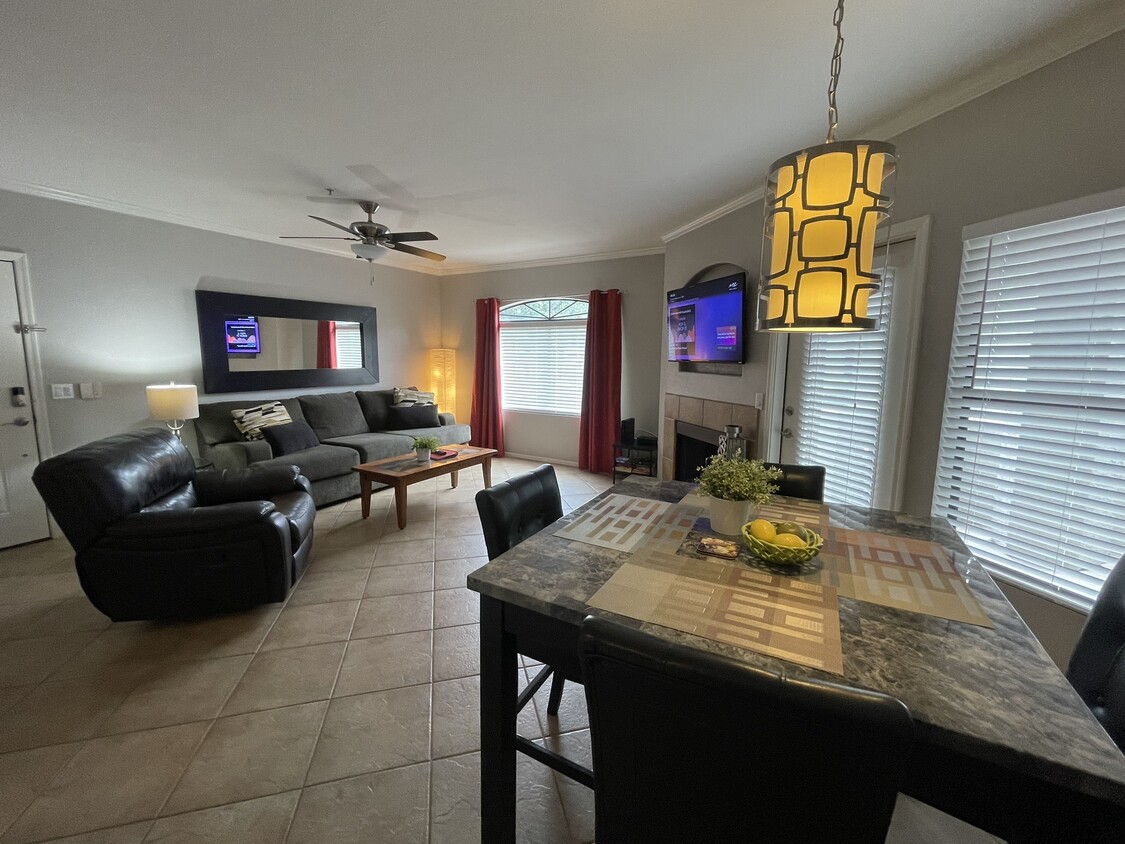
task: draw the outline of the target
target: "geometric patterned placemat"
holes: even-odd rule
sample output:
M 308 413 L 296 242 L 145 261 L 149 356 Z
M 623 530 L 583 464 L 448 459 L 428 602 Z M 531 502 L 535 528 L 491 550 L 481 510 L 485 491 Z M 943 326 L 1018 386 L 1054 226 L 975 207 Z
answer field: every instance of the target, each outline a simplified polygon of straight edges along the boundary
M 753 509 L 751 519 L 762 518 L 773 522 L 792 521 L 822 534 L 829 523 L 829 511 L 827 506 L 818 502 L 795 499 L 787 499 L 783 501 L 776 499 L 771 500 Z
M 618 551 L 632 551 L 643 541 L 667 543 L 677 547 L 691 529 L 699 512 L 699 508 L 617 494 L 610 494 L 568 525 L 556 532 L 556 536 Z
M 838 674 L 843 674 L 839 616 L 836 590 L 832 587 L 760 571 L 716 559 L 698 560 L 675 554 L 677 546 L 663 542 L 647 544 L 612 576 L 587 602 L 590 606 Z
M 927 541 L 866 531 L 829 527 L 824 532 L 825 542 L 819 556 L 822 566 L 817 572 L 803 575 L 803 579 L 838 589 L 840 595 L 872 603 L 987 627 L 993 626 L 987 615 L 969 589 L 947 553 L 941 546 Z

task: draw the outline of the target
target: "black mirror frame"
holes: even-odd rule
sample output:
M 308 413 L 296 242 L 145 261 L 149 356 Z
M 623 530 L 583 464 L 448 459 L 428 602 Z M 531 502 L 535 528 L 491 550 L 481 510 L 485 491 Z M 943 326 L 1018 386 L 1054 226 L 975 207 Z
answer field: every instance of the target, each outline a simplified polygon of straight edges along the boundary
M 378 383 L 378 362 L 376 309 L 368 307 L 197 290 L 196 301 L 205 392 L 209 394 L 311 387 L 349 386 Z M 363 352 L 363 367 L 358 369 L 316 369 L 233 372 L 228 369 L 224 323 L 227 314 L 236 314 L 314 320 L 331 320 L 353 322 L 360 324 Z

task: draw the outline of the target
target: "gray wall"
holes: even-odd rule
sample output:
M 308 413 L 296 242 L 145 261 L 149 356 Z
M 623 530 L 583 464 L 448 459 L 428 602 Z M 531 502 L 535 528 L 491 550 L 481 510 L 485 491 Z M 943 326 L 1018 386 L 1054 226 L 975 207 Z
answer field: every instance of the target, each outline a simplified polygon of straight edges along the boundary
M 961 253 L 961 230 L 965 225 L 1125 186 L 1125 97 L 1118 96 L 1125 59 L 1125 32 L 1120 32 L 891 139 L 900 155 L 894 219 L 903 221 L 930 214 L 932 225 L 906 480 L 904 509 L 924 515 L 930 511 Z M 749 267 L 757 277 L 761 244 L 761 204 L 754 203 L 667 244 L 665 289 L 677 287 L 699 268 L 716 261 L 729 261 Z M 672 365 L 664 364 L 662 390 L 718 399 L 722 391 L 742 397 L 730 400 L 747 402 L 766 387 L 764 337 L 752 342 L 752 360 L 740 378 L 678 374 Z M 1021 590 L 1005 588 L 1057 662 L 1066 663 L 1083 616 Z
M 590 290 L 616 288 L 622 291 L 623 330 L 622 343 L 622 417 L 636 417 L 638 427 L 657 432 L 661 350 L 662 283 L 664 276 L 664 256 L 654 255 L 638 257 L 448 276 L 441 280 L 442 339 L 445 346 L 457 350 L 457 417 L 469 420 L 475 349 L 475 300 L 494 296 L 502 300 L 540 298 L 565 295 L 587 295 Z M 523 414 L 505 414 L 506 449 L 512 453 L 569 462 L 577 461 L 578 418 Z
M 49 329 L 38 340 L 46 383 L 102 382 L 102 399 L 46 400 L 50 437 L 56 453 L 122 430 L 157 424 L 148 418 L 144 386 L 172 380 L 203 385 L 194 293 L 199 288 L 377 307 L 381 385 L 391 386 L 428 380 L 426 350 L 440 341 L 440 322 L 432 308 L 417 305 L 439 300 L 437 277 L 378 265 L 373 287 L 367 262 L 337 257 L 8 192 L 0 191 L 0 248 L 27 253 L 36 320 Z M 296 395 L 305 390 L 222 395 L 213 399 Z

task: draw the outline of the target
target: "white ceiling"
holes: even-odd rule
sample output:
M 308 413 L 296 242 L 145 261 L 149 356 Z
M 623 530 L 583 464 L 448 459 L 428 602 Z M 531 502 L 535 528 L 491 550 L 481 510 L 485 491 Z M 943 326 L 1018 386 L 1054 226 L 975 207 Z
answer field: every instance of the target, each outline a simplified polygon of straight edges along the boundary
M 659 249 L 662 236 L 760 187 L 768 164 L 784 153 L 824 141 L 828 67 L 834 40 L 832 0 L 711 0 L 318 0 L 5 0 L 0 71 L 0 186 L 256 238 L 334 233 L 307 213 L 347 222 L 363 217 L 356 208 L 314 205 L 304 198 L 325 188 L 380 199 L 409 213 L 381 209 L 375 219 L 394 228 L 429 229 L 440 238 L 427 246 L 450 256 L 443 265 L 392 254 L 386 262 L 442 273 L 467 268 Z M 844 18 L 845 49 L 839 95 L 840 137 L 887 136 L 1125 26 L 1125 5 L 1118 0 L 851 0 Z M 347 243 L 308 240 L 307 248 L 347 250 Z

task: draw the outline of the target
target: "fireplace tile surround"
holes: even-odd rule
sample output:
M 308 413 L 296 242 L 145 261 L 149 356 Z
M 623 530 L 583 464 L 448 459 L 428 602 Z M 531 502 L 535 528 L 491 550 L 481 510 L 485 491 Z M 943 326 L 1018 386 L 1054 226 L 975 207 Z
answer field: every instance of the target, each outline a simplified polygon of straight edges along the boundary
M 666 393 L 664 397 L 664 414 L 661 443 L 660 478 L 665 479 L 674 479 L 675 467 L 676 422 L 680 421 L 722 432 L 727 425 L 740 425 L 747 440 L 756 443 L 758 438 L 759 412 L 754 406 Z

